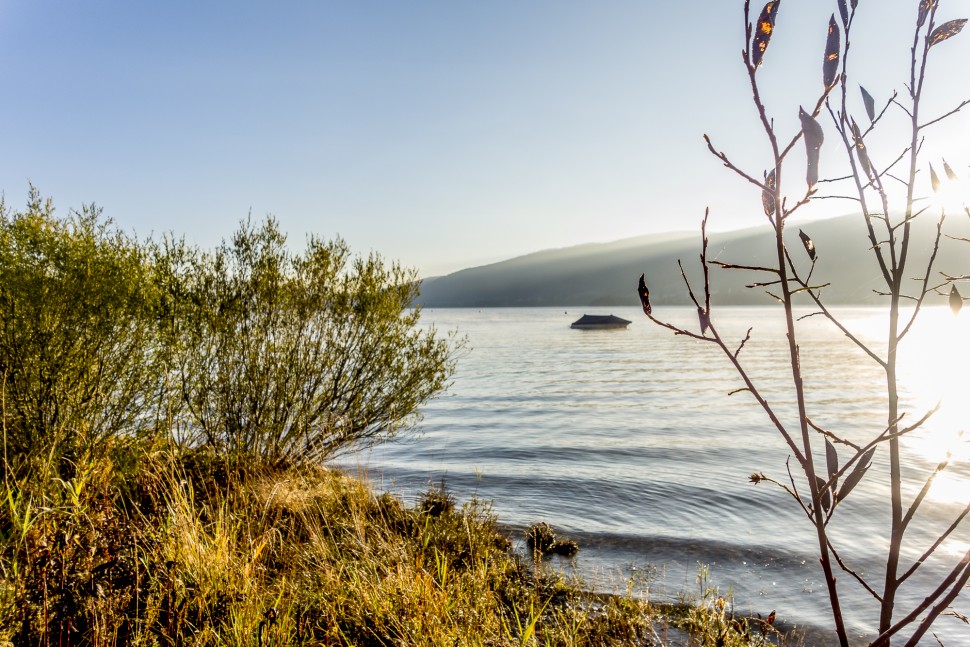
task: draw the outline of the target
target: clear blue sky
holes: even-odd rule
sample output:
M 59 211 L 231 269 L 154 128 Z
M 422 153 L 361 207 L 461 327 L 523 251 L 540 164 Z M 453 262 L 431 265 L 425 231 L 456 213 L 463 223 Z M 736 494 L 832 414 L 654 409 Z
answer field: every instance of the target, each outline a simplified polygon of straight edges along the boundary
M 229 235 L 245 215 L 275 215 L 298 244 L 309 231 L 328 237 L 342 235 L 358 253 L 374 250 L 430 275 L 542 249 L 662 231 L 696 229 L 705 206 L 711 205 L 713 228 L 730 229 L 764 223 L 757 192 L 730 175 L 706 151 L 701 137 L 706 131 L 736 159 L 758 173 L 768 162 L 739 58 L 743 44 L 742 3 L 734 0 L 684 2 L 555 0 L 470 2 L 420 1 L 208 2 L 0 1 L 0 188 L 11 206 L 21 206 L 31 181 L 63 211 L 94 201 L 124 228 L 142 235 L 171 231 L 208 246 Z M 761 73 L 769 107 L 786 133 L 796 128 L 798 104 L 812 105 L 821 87 L 821 61 L 828 18 L 838 5 L 810 0 L 784 0 Z M 856 76 L 880 102 L 904 83 L 916 0 L 861 0 L 855 40 Z M 969 93 L 964 71 L 970 56 L 970 32 L 939 46 L 931 87 L 948 101 Z M 955 164 L 970 164 L 967 114 L 947 130 L 934 131 Z M 833 215 L 850 210 L 845 204 L 822 200 L 807 216 Z M 940 9 L 944 19 L 963 16 L 968 6 L 951 0 Z

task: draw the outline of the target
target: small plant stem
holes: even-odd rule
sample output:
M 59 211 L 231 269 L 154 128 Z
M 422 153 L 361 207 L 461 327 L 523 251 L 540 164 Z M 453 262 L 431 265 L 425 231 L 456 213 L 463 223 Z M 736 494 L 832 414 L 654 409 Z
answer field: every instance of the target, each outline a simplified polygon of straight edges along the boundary
M 776 222 L 776 248 L 785 315 L 792 379 L 796 394 L 800 429 L 802 437 L 804 460 L 803 466 L 811 493 L 813 510 L 812 518 L 816 531 L 820 560 L 828 592 L 837 634 L 841 647 L 849 647 L 848 638 L 845 626 L 835 577 L 829 553 L 825 517 L 822 513 L 822 494 L 817 484 L 808 418 L 806 408 L 804 386 L 801 371 L 799 349 L 797 343 L 792 297 L 792 291 L 789 284 L 785 254 L 784 232 L 785 216 L 780 216 Z
M 817 483 L 810 434 L 795 326 L 792 295 L 787 268 L 784 230 L 785 220 L 791 212 L 785 210 L 782 193 L 782 166 L 784 157 L 798 139 L 794 139 L 784 152 L 780 151 L 777 137 L 759 94 L 755 68 L 746 61 L 752 92 L 752 96 L 773 154 L 775 176 L 774 203 L 777 207 L 772 223 L 775 230 L 775 237 L 778 274 L 785 314 L 788 347 L 793 384 L 795 389 L 802 443 L 802 467 L 806 475 L 811 494 L 814 513 L 812 517 L 815 526 L 821 564 L 826 583 L 840 647 L 848 647 L 848 637 L 845 626 L 835 577 L 829 554 L 825 517 L 822 513 L 822 495 Z M 827 88 L 813 112 L 817 114 L 827 93 Z
M 897 381 L 897 363 L 899 339 L 899 303 L 910 238 L 919 148 L 919 110 L 929 44 L 928 34 L 932 31 L 938 3 L 933 3 L 926 26 L 922 56 L 917 57 L 920 27 L 915 30 L 911 56 L 910 93 L 912 102 L 911 119 L 911 135 L 905 217 L 898 264 L 893 267 L 892 275 L 890 313 L 886 374 L 888 397 L 888 417 L 893 433 L 898 420 L 899 400 Z M 890 466 L 891 522 L 890 543 L 886 561 L 884 594 L 880 612 L 879 633 L 886 632 L 892 624 L 894 603 L 899 584 L 898 573 L 902 542 L 905 531 L 902 508 L 900 443 L 898 437 L 892 437 L 889 442 Z M 917 75 L 917 62 L 919 57 L 919 71 Z

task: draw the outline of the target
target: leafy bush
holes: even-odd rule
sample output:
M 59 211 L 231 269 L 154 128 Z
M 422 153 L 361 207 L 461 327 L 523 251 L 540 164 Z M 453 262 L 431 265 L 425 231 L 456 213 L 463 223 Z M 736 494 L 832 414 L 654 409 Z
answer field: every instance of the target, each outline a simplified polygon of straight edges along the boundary
M 418 292 L 414 274 L 394 264 L 386 265 L 377 255 L 351 261 L 349 249 L 342 241 L 326 242 L 311 236 L 303 254 L 293 254 L 273 219 L 257 227 L 245 222 L 232 238 L 209 254 L 169 241 L 160 254 L 168 320 L 164 328 L 169 336 L 184 408 L 181 419 L 191 438 L 270 461 L 325 458 L 340 450 L 391 436 L 416 421 L 417 407 L 443 389 L 453 369 L 452 348 L 432 329 L 418 329 L 419 311 L 410 307 Z
M 105 438 L 120 433 L 136 433 L 150 426 L 158 383 L 153 363 L 153 325 L 154 283 L 144 246 L 119 231 L 93 205 L 62 219 L 55 217 L 52 204 L 32 188 L 25 212 L 11 211 L 0 201 L 0 360 L 7 458 L 15 462 L 30 452 L 49 460 L 95 450 Z

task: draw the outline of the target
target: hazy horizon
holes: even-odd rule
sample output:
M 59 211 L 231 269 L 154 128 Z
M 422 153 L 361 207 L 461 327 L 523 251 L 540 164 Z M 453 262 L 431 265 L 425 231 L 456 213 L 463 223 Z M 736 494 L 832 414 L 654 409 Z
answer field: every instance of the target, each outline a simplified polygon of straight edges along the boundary
M 94 201 L 123 228 L 143 235 L 172 231 L 206 247 L 229 235 L 250 212 L 256 219 L 272 213 L 298 245 L 307 233 L 343 237 L 357 253 L 376 251 L 430 276 L 543 250 L 669 231 L 695 230 L 708 205 L 712 232 L 763 224 L 758 191 L 729 172 L 705 150 L 704 133 L 748 171 L 759 176 L 771 154 L 763 144 L 740 54 L 744 41 L 741 1 L 703 0 L 690 6 L 624 0 L 597 6 L 578 1 L 457 5 L 436 0 L 414 3 L 299 2 L 280 7 L 253 2 L 132 4 L 96 0 L 82 5 L 63 1 L 0 4 L 0 69 L 10 97 L 0 107 L 5 154 L 0 161 L 0 187 L 8 206 L 22 206 L 31 182 L 63 212 Z M 774 39 L 759 72 L 764 101 L 781 132 L 796 133 L 798 104 L 811 105 L 818 96 L 827 22 L 837 3 L 786 2 L 779 11 Z M 882 104 L 906 82 L 916 2 L 860 4 L 852 33 L 850 106 L 862 115 L 859 82 Z M 970 38 L 956 38 L 940 46 L 940 56 L 952 64 L 931 66 L 924 115 L 941 114 L 961 98 L 946 76 L 954 61 L 970 59 Z M 931 160 L 945 144 L 952 151 L 970 151 L 969 112 L 933 128 L 922 152 Z M 844 214 L 852 206 L 832 199 L 811 203 L 798 217 L 819 218 Z M 823 148 L 822 174 L 841 159 L 834 135 Z M 783 188 L 794 196 L 804 191 L 804 180 L 791 172 Z M 896 156 L 873 142 L 869 154 L 882 161 Z M 970 154 L 949 163 L 966 168 Z M 943 6 L 945 20 L 957 8 Z

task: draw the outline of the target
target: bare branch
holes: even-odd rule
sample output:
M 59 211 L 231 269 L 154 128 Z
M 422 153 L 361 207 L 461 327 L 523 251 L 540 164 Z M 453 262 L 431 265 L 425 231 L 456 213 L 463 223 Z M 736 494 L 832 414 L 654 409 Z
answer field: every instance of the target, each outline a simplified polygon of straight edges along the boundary
M 753 327 L 749 327 L 746 334 L 744 338 L 733 354 L 733 358 L 737 358 L 747 342 L 750 338 Z
M 774 281 L 764 282 L 759 282 L 745 285 L 746 288 L 751 289 L 759 287 L 766 287 L 780 284 L 781 282 L 779 279 Z
M 822 285 L 809 286 L 807 285 L 796 289 L 790 292 L 792 295 L 800 293 L 805 291 L 809 291 L 820 290 L 830 286 L 830 283 L 820 284 Z
M 904 111 L 908 117 L 913 118 L 913 113 L 905 106 L 897 100 L 893 98 L 893 103 L 898 107 Z
M 651 314 L 646 316 L 656 324 L 673 331 L 677 335 L 684 336 L 703 341 L 712 342 L 717 341 L 711 337 L 707 337 L 679 327 L 656 318 Z
M 850 166 L 852 173 L 850 177 L 855 184 L 859 202 L 865 221 L 870 242 L 884 280 L 887 284 L 891 284 L 892 280 L 890 268 L 885 259 L 882 249 L 877 240 L 872 220 L 872 215 L 868 207 L 868 203 L 866 199 L 865 189 L 872 181 L 868 178 L 865 186 L 860 179 L 861 171 L 857 166 L 856 157 L 852 154 L 855 147 L 854 143 L 850 142 L 848 133 L 830 107 L 829 113 L 836 126 L 841 138 Z
M 823 303 L 820 296 L 813 291 L 809 290 L 808 293 L 823 315 L 834 325 L 851 341 L 881 367 L 885 368 L 887 362 L 878 355 L 864 342 L 850 331 Z M 804 286 L 804 282 L 799 284 Z
M 692 301 L 696 307 L 700 308 L 700 305 L 697 300 L 692 289 L 688 279 L 687 280 L 686 274 L 681 261 L 678 258 L 678 265 L 680 269 L 683 280 L 688 290 L 688 293 Z
M 846 195 L 826 195 L 822 196 L 815 196 L 814 199 L 819 200 L 827 200 L 831 199 L 846 200 L 854 202 L 858 202 L 860 201 L 858 197 Z M 818 182 L 822 182 L 826 180 L 821 180 Z
M 892 230 L 894 231 L 904 226 L 909 224 L 929 209 L 929 207 L 924 207 L 916 212 L 904 218 L 898 223 L 892 226 Z
M 893 431 L 906 414 L 901 415 L 881 433 L 867 444 L 857 449 L 856 453 L 844 464 L 840 468 L 820 489 L 824 490 L 832 487 L 861 457 L 878 444 L 899 438 L 921 427 L 926 421 L 931 416 L 939 409 L 939 404 L 925 414 L 914 424 L 901 430 Z M 811 423 L 806 416 L 806 421 L 812 428 L 826 436 L 836 440 L 836 436 Z M 845 444 L 850 445 L 851 443 L 841 441 Z M 834 509 L 837 502 L 833 502 Z
M 940 599 L 939 604 L 924 618 L 916 632 L 906 644 L 915 646 L 921 636 L 932 623 L 960 593 L 970 577 L 970 551 L 968 551 L 935 590 L 908 614 L 886 630 L 870 643 L 870 647 L 883 647 L 889 644 L 890 638 L 897 633 L 904 627 L 912 623 L 937 600 Z
M 922 130 L 943 120 L 959 112 L 963 108 L 970 104 L 970 99 L 964 99 L 958 106 L 946 113 L 919 126 L 917 130 Z
M 809 418 L 806 418 L 806 421 L 813 429 L 831 440 L 835 443 L 849 446 L 856 450 L 857 454 L 861 455 L 862 451 L 858 445 L 836 435 L 834 433 L 819 426 Z
M 957 516 L 948 528 L 938 536 L 932 545 L 913 564 L 903 575 L 898 578 L 897 582 L 901 584 L 907 580 L 925 561 L 931 555 L 936 551 L 939 547 L 959 526 L 970 512 L 970 504 L 968 504 Z
M 926 295 L 930 292 L 927 288 L 934 263 L 938 254 L 942 231 L 942 227 L 945 220 L 945 213 L 941 212 L 940 218 L 937 224 L 932 253 L 926 264 L 925 274 L 922 279 L 922 286 L 920 295 L 916 301 L 916 305 L 907 323 L 897 337 L 900 341 L 906 336 L 914 324 L 919 313 Z
M 908 184 L 905 179 L 900 178 L 893 174 L 889 173 L 886 174 L 886 175 L 900 184 L 904 186 L 908 186 Z
M 766 191 L 766 188 L 762 182 L 742 170 L 731 162 L 725 153 L 715 148 L 708 135 L 706 133 L 703 137 L 710 152 L 716 157 L 721 160 L 725 167 L 733 171 L 740 176 L 761 189 Z
M 970 275 L 952 276 L 942 272 L 939 273 L 945 278 L 947 282 L 951 282 L 965 280 L 970 280 Z M 966 240 L 964 239 L 956 239 L 959 240 Z M 967 242 L 970 242 L 968 239 Z
M 734 269 L 756 271 L 778 274 L 778 270 L 774 268 L 755 266 L 748 266 L 722 262 L 715 260 L 706 261 L 708 264 L 715 265 L 724 269 Z
M 877 124 L 882 118 L 890 107 L 895 101 L 898 95 L 898 91 L 894 91 L 891 97 L 886 102 L 884 106 L 870 125 L 862 134 L 865 136 L 872 132 Z
M 917 510 L 922 503 L 929 491 L 937 475 L 944 471 L 948 465 L 953 451 L 947 451 L 944 458 L 925 481 L 919 493 L 914 498 L 902 520 L 900 526 L 901 533 L 905 531 L 915 515 Z M 958 439 L 963 433 L 962 431 L 958 435 Z
M 852 569 L 848 567 L 839 554 L 829 539 L 828 546 L 829 550 L 842 570 L 851 576 L 868 592 L 879 602 L 882 603 L 882 598 L 873 587 L 868 584 L 862 576 Z

